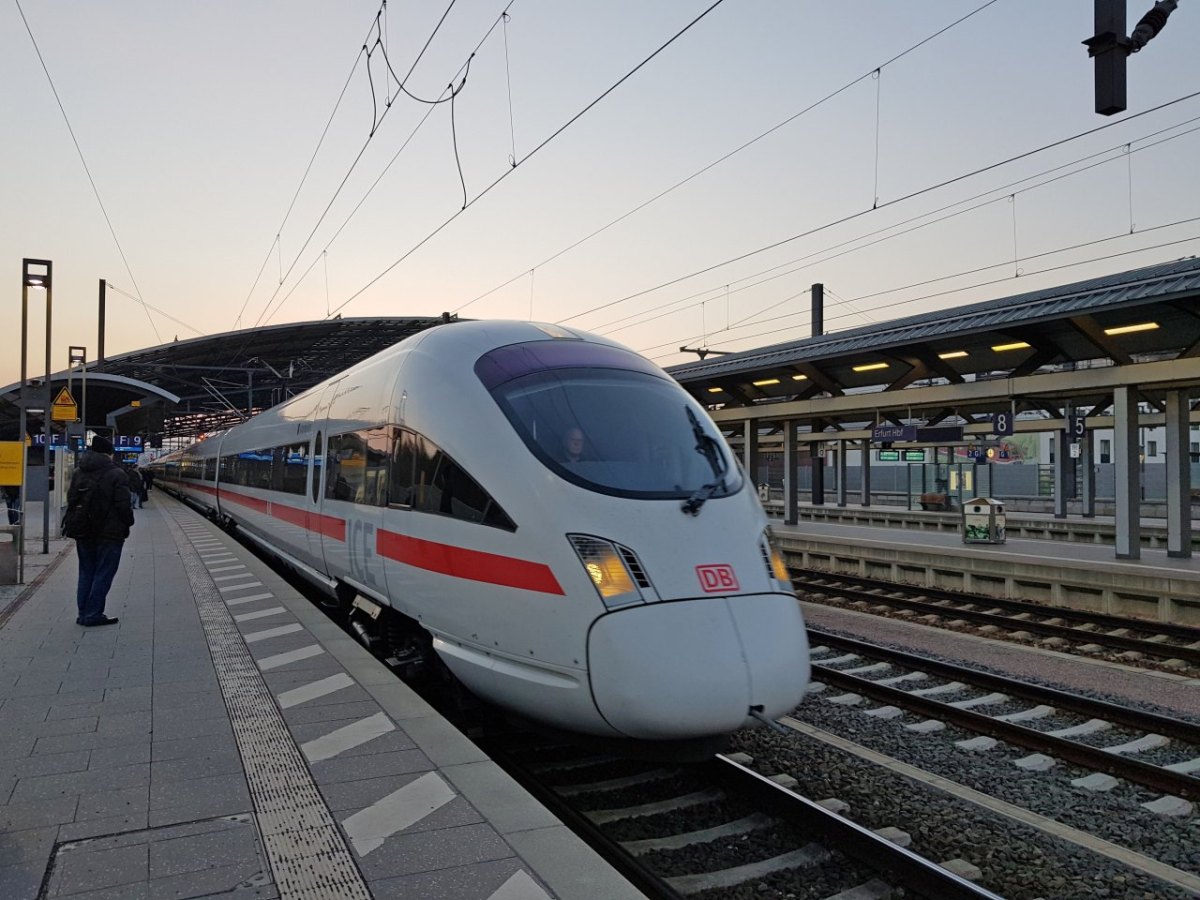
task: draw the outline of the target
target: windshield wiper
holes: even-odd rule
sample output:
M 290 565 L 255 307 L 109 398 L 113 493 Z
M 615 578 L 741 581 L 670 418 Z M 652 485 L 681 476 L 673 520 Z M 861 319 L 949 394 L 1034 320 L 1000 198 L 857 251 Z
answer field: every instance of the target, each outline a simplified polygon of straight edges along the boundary
M 716 477 L 715 481 L 703 485 L 682 504 L 681 509 L 685 514 L 696 516 L 705 502 L 718 490 L 724 488 L 724 477 L 726 470 L 716 440 L 706 432 L 690 407 L 685 407 L 696 441 L 695 450 L 706 458 Z

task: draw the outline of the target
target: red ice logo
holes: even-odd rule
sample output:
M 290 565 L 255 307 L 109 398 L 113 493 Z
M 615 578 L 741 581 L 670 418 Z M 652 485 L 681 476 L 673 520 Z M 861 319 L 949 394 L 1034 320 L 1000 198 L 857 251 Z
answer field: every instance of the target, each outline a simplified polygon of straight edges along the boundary
M 727 564 L 710 564 L 695 567 L 703 591 L 707 593 L 725 593 L 738 590 L 739 586 L 732 567 Z

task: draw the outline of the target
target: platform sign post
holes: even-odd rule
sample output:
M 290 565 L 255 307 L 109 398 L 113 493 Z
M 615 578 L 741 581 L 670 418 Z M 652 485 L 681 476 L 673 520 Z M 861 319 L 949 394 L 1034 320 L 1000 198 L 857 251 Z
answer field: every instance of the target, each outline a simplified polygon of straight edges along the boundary
M 78 407 L 70 391 L 64 386 L 59 392 L 53 401 L 51 409 L 51 420 L 57 422 L 74 422 L 78 420 Z

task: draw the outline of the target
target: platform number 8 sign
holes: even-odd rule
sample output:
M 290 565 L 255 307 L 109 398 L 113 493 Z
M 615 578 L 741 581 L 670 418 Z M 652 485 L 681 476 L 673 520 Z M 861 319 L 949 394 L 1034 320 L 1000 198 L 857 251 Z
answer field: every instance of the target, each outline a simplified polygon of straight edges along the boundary
M 1014 429 L 1013 418 L 1011 412 L 1006 411 L 992 414 L 992 433 L 998 436 L 1008 436 L 1014 434 Z

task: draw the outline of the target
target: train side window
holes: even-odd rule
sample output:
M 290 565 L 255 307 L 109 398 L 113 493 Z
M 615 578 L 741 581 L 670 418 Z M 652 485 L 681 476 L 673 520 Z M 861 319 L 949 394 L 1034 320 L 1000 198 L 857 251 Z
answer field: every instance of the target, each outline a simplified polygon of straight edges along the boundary
M 360 433 L 365 446 L 365 457 L 364 480 L 365 496 L 362 502 L 375 506 L 386 506 L 388 502 L 388 486 L 392 437 L 389 428 L 374 428 Z
M 435 484 L 440 494 L 438 512 L 471 522 L 483 522 L 489 499 L 486 492 L 451 459 L 444 455 L 435 475 Z
M 420 435 L 413 434 L 414 442 L 414 467 L 412 508 L 429 512 L 439 512 L 441 503 L 441 490 L 435 480 L 438 467 L 443 455 L 437 446 Z
M 280 490 L 287 493 L 301 495 L 305 494 L 308 465 L 308 446 L 306 442 L 283 447 L 282 456 L 282 472 Z
M 314 504 L 319 499 L 320 483 L 323 455 L 322 433 L 319 431 L 315 434 L 313 453 L 311 458 L 313 463 L 311 494 Z
M 485 525 L 499 528 L 510 531 L 516 531 L 516 525 L 495 500 L 491 498 L 485 514 L 483 521 Z
M 359 434 L 351 432 L 330 437 L 328 442 L 327 463 L 327 473 L 325 492 L 325 498 L 361 503 L 364 496 L 366 454 L 364 442 Z
M 406 507 L 411 507 L 413 502 L 414 467 L 417 450 L 416 437 L 412 432 L 399 428 L 394 428 L 392 456 L 388 500 L 391 505 Z
M 217 459 L 214 457 L 205 460 L 203 478 L 207 481 L 215 481 L 216 477 Z

